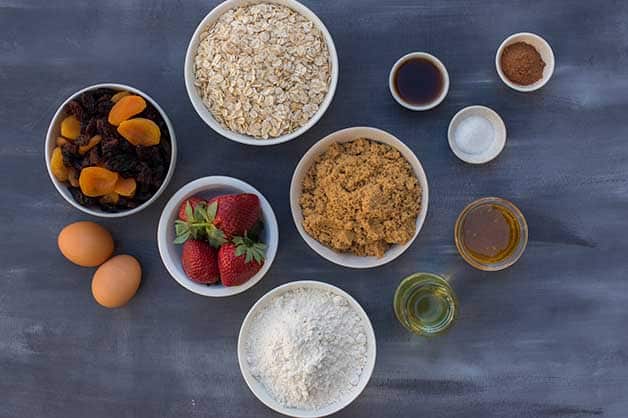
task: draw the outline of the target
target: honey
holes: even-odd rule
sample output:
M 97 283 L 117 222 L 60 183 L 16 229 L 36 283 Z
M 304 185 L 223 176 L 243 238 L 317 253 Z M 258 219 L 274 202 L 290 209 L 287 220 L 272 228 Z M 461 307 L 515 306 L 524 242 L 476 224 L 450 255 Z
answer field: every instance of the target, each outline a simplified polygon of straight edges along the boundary
M 511 203 L 503 199 L 495 198 L 485 198 L 472 203 L 463 210 L 456 223 L 455 234 L 455 239 L 459 252 L 468 263 L 477 268 L 484 270 L 499 270 L 510 266 L 520 257 L 524 250 L 527 242 L 527 225 L 520 211 Z

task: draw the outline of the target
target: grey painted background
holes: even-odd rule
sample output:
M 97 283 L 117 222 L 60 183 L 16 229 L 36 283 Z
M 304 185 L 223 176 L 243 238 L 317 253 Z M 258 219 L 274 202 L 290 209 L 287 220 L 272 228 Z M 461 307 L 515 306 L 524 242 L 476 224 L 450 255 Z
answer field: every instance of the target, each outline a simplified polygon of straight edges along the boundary
M 0 0 L 0 259 L 0 417 L 275 417 L 248 391 L 238 369 L 235 347 L 240 323 L 251 305 L 271 288 L 295 279 L 323 280 L 339 286 L 358 298 L 372 319 L 378 341 L 378 358 L 373 378 L 361 397 L 338 417 L 628 417 L 628 129 L 628 3 L 624 1 L 540 1 L 464 0 L 453 1 L 371 0 L 303 1 L 323 19 L 336 41 L 341 67 L 339 85 L 334 102 L 318 125 L 294 142 L 270 148 L 254 148 L 229 142 L 211 131 L 194 112 L 184 89 L 182 68 L 186 44 L 199 20 L 218 2 L 135 0 L 86 1 Z M 148 91 L 166 110 L 174 123 L 181 151 L 175 176 L 164 196 L 145 212 L 125 219 L 101 222 L 114 233 L 118 252 L 138 256 L 145 272 L 139 294 L 126 308 L 112 311 L 99 307 L 90 297 L 91 270 L 69 264 L 56 249 L 56 234 L 67 223 L 87 218 L 62 200 L 47 177 L 42 153 L 45 130 L 56 107 L 69 95 L 85 85 L 109 81 L 126 83 Z M 388 266 L 368 271 L 353 271 L 337 267 L 316 256 L 299 237 L 289 214 L 288 191 L 290 178 L 300 156 L 317 140 L 336 129 L 364 124 L 388 130 L 406 142 L 422 161 L 431 183 L 430 206 L 426 225 L 409 252 Z M 155 241 L 157 220 L 168 197 L 189 180 L 212 174 L 232 175 L 255 185 L 271 201 L 280 222 L 281 243 L 276 261 L 265 279 L 245 294 L 222 300 L 207 299 L 188 292 L 171 279 L 160 262 Z M 484 274 L 465 265 L 453 247 L 453 225 L 458 212 L 470 201 L 489 194 L 509 198 L 522 209 L 530 225 L 530 243 L 523 259 L 510 270 Z M 395 320 L 390 302 L 399 279 L 416 271 L 434 271 L 450 276 L 461 301 L 461 318 L 448 335 L 430 341 L 409 335 Z M 422 114 L 405 111 L 390 98 L 386 85 L 389 68 L 399 56 L 415 49 L 433 52 L 447 64 L 452 82 L 449 96 L 439 108 Z M 508 34 L 525 30 L 541 33 L 554 47 L 558 62 L 553 80 L 535 94 L 519 94 L 502 85 L 494 69 L 494 50 Z M 504 153 L 487 166 L 473 167 L 459 162 L 448 149 L 445 130 L 454 112 L 470 104 L 485 104 L 497 110 L 506 121 L 509 137 Z

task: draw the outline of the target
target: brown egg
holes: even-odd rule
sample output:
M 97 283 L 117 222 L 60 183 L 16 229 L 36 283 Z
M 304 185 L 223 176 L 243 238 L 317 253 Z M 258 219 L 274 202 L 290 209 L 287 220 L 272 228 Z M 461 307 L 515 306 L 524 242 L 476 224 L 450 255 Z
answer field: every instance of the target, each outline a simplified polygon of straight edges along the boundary
M 127 255 L 118 255 L 113 257 L 98 268 L 95 273 L 92 280 L 92 292 L 95 299 L 100 305 L 110 308 L 115 308 L 125 305 L 135 294 L 140 285 L 141 277 L 141 267 L 138 261 L 134 257 Z
M 70 224 L 63 228 L 58 237 L 58 245 L 60 250 L 65 257 L 72 262 L 78 265 L 86 267 L 94 267 L 99 265 L 106 261 L 113 253 L 114 249 L 114 244 L 111 234 L 103 227 L 95 223 L 85 221 Z

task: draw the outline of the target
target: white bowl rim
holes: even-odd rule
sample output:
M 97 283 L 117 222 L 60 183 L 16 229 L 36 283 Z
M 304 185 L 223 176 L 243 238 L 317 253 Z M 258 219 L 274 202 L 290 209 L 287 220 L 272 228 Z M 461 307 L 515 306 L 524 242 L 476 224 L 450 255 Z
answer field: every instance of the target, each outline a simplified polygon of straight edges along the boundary
M 413 111 L 424 111 L 432 109 L 436 107 L 442 103 L 448 94 L 450 86 L 450 78 L 446 67 L 440 59 L 429 53 L 421 51 L 411 52 L 398 59 L 392 67 L 389 73 L 389 89 L 393 97 L 397 103 L 406 108 Z M 401 98 L 398 94 L 394 86 L 394 76 L 396 71 L 403 63 L 412 58 L 423 58 L 432 62 L 442 73 L 444 80 L 444 86 L 440 95 L 433 101 L 424 105 L 412 105 Z
M 128 85 L 117 83 L 97 83 L 83 88 L 72 94 L 60 105 L 52 118 L 47 131 L 44 143 L 44 156 L 49 177 L 56 189 L 63 198 L 74 207 L 87 214 L 98 217 L 105 218 L 118 218 L 133 215 L 143 210 L 157 200 L 164 191 L 172 179 L 176 165 L 177 155 L 177 144 L 174 129 L 172 124 L 165 112 L 153 98 L 143 91 L 139 89 Z M 164 121 L 169 131 L 171 147 L 171 157 L 167 173 L 162 183 L 156 192 L 145 202 L 135 208 L 124 211 L 112 213 L 85 207 L 76 202 L 70 193 L 67 186 L 63 183 L 58 181 L 53 174 L 50 166 L 51 150 L 51 145 L 57 136 L 53 130 L 57 121 L 63 112 L 66 105 L 81 94 L 99 88 L 107 88 L 120 91 L 125 90 L 140 95 L 151 103 L 160 114 Z
M 270 204 L 263 194 L 249 184 L 239 179 L 226 176 L 207 176 L 191 181 L 180 188 L 169 200 L 163 210 L 159 220 L 157 232 L 157 241 L 160 257 L 169 274 L 175 281 L 188 290 L 199 295 L 210 297 L 228 297 L 244 292 L 259 282 L 270 269 L 277 253 L 279 237 L 278 225 L 275 214 Z M 168 222 L 170 215 L 179 210 L 180 204 L 184 199 L 202 191 L 198 189 L 213 185 L 224 186 L 240 190 L 245 193 L 252 193 L 258 195 L 264 217 L 269 220 L 264 226 L 268 231 L 268 238 L 265 262 L 261 269 L 251 278 L 241 285 L 228 287 L 224 286 L 210 286 L 196 283 L 185 276 L 181 276 L 175 268 L 175 264 L 167 247 L 167 231 L 174 226 Z M 222 292 L 216 292 L 219 288 Z
M 528 32 L 517 32 L 519 33 L 514 33 L 507 37 L 499 46 L 495 56 L 495 63 L 497 72 L 500 78 L 506 85 L 514 90 L 521 92 L 530 92 L 535 91 L 545 86 L 550 79 L 551 79 L 555 69 L 555 55 L 549 43 L 542 37 L 536 33 Z M 510 81 L 502 71 L 500 63 L 500 58 L 505 47 L 512 43 L 515 38 L 524 38 L 533 39 L 540 43 L 547 51 L 552 59 L 545 64 L 549 67 L 546 75 L 545 71 L 542 79 L 529 85 L 521 85 Z
M 451 150 L 459 159 L 467 163 L 477 165 L 489 162 L 498 157 L 503 150 L 505 146 L 507 138 L 507 128 L 501 116 L 493 109 L 489 107 L 481 105 L 471 105 L 461 109 L 451 118 L 448 128 L 448 142 Z M 501 133 L 496 130 L 496 138 L 495 136 L 496 146 L 492 147 L 483 154 L 476 155 L 468 154 L 461 150 L 455 143 L 453 139 L 453 126 L 468 113 L 478 111 L 492 115 L 499 125 L 498 127 Z
M 215 7 L 205 16 L 196 28 L 188 44 L 185 56 L 184 69 L 184 78 L 187 94 L 195 110 L 201 119 L 216 132 L 227 139 L 247 145 L 266 146 L 284 143 L 297 138 L 315 125 L 327 111 L 335 95 L 339 76 L 339 62 L 335 44 L 331 35 L 327 28 L 318 16 L 306 6 L 295 0 L 226 0 Z M 196 89 L 193 76 L 194 54 L 196 49 L 193 45 L 210 21 L 217 18 L 230 9 L 247 4 L 255 4 L 264 2 L 281 4 L 291 8 L 311 20 L 321 32 L 327 44 L 331 68 L 331 77 L 328 92 L 316 113 L 309 119 L 307 123 L 296 130 L 287 134 L 275 138 L 259 139 L 232 131 L 224 127 L 211 116 L 211 112 L 205 107 Z
M 253 394 L 263 403 L 271 409 L 282 414 L 298 418 L 311 418 L 327 416 L 335 413 L 345 408 L 358 398 L 370 381 L 376 363 L 377 349 L 375 333 L 369 317 L 359 302 L 343 289 L 325 282 L 309 280 L 299 280 L 286 283 L 270 290 L 259 299 L 250 309 L 243 321 L 239 332 L 237 346 L 238 361 L 241 373 L 247 385 Z M 272 402 L 262 398 L 255 389 L 253 381 L 257 381 L 249 372 L 245 359 L 245 350 L 244 333 L 255 315 L 263 306 L 281 293 L 298 288 L 307 288 L 322 289 L 343 296 L 356 311 L 364 321 L 368 347 L 367 352 L 368 359 L 360 377 L 360 383 L 356 391 L 343 402 L 338 403 L 337 407 L 321 414 L 314 410 L 306 410 L 283 407 L 268 394 L 268 397 Z
M 318 254 L 325 259 L 338 265 L 358 269 L 367 269 L 382 266 L 394 260 L 403 254 L 415 241 L 426 220 L 429 202 L 429 185 L 427 176 L 420 161 L 412 150 L 403 142 L 395 136 L 384 130 L 372 127 L 357 126 L 342 129 L 329 134 L 312 145 L 300 160 L 293 173 L 290 188 L 290 202 L 292 217 L 296 228 L 307 245 Z M 412 162 L 405 157 L 411 165 L 415 163 L 419 170 L 415 174 L 422 187 L 421 209 L 417 219 L 415 232 L 411 240 L 403 245 L 397 244 L 387 250 L 386 254 L 380 258 L 371 256 L 355 257 L 361 261 L 342 261 L 337 258 L 340 253 L 324 246 L 312 237 L 304 230 L 300 219 L 301 211 L 294 202 L 298 200 L 295 195 L 298 186 L 297 178 L 300 173 L 309 168 L 306 164 L 324 151 L 315 154 L 315 149 L 323 143 L 331 144 L 336 136 L 356 131 L 364 131 L 365 135 L 355 136 L 354 140 L 363 137 L 379 142 L 382 142 L 372 138 L 368 138 L 368 132 L 387 137 L 394 143 L 393 147 L 406 153 L 412 157 Z M 323 246 L 334 254 L 330 257 L 318 248 L 317 245 Z M 391 248 L 402 247 L 398 254 L 390 255 Z M 420 181 L 424 179 L 424 184 Z

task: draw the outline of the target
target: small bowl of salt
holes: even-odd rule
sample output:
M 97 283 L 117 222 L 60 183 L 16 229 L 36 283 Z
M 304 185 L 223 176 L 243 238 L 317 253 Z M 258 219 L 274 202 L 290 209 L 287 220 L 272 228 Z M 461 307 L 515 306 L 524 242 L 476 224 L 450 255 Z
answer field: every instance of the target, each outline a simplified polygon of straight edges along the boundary
M 499 155 L 505 146 L 506 138 L 506 127 L 501 117 L 493 110 L 484 106 L 475 105 L 461 109 L 452 119 L 449 125 L 448 132 L 449 145 L 454 154 L 460 159 L 471 164 L 482 164 L 491 161 Z

